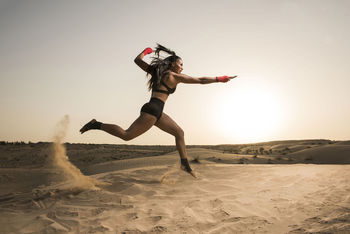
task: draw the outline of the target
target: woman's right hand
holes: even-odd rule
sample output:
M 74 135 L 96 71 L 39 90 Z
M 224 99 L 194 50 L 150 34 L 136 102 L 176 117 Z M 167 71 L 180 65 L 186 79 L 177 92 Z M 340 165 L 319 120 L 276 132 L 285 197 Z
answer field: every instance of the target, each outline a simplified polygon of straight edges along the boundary
M 142 53 L 144 54 L 142 55 L 147 55 L 153 52 L 152 48 L 148 47 L 145 49 L 144 49 Z
M 144 56 L 153 52 L 152 48 L 148 47 L 142 51 L 134 60 L 134 61 L 140 68 L 146 72 L 150 71 L 149 70 L 150 65 L 148 64 L 144 61 L 143 60 Z

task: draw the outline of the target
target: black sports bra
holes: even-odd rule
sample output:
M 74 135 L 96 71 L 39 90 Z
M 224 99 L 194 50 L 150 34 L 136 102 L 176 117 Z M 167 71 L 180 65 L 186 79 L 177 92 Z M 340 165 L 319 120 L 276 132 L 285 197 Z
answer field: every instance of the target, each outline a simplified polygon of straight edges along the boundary
M 165 90 L 157 89 L 153 89 L 153 92 L 158 92 L 163 93 L 169 95 L 175 92 L 176 88 L 175 86 L 175 88 L 171 88 L 167 85 L 165 83 L 162 79 L 160 82 L 162 85 L 166 87 L 167 91 Z

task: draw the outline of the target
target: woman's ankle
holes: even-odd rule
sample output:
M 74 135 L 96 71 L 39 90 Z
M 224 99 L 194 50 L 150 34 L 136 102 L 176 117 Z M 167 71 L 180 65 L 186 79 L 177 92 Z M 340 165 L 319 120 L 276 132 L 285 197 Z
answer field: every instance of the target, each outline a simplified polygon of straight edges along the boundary
M 187 172 L 191 172 L 192 170 L 190 166 L 187 158 L 181 158 L 181 164 L 182 166 Z

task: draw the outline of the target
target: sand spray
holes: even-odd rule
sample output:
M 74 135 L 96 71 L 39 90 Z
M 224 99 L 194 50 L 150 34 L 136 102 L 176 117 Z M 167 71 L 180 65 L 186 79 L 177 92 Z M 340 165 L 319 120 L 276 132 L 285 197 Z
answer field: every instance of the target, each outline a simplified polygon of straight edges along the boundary
M 182 171 L 181 171 L 180 167 L 180 163 L 178 162 L 176 162 L 169 170 L 162 175 L 160 179 L 160 183 L 165 184 L 171 184 L 169 185 L 175 184 L 179 181 L 181 180 Z
M 73 189 L 71 188 L 80 189 L 97 189 L 96 186 L 102 183 L 93 178 L 83 175 L 80 170 L 76 167 L 70 162 L 68 157 L 66 154 L 66 150 L 63 144 L 63 140 L 65 137 L 68 129 L 69 121 L 69 116 L 65 115 L 61 121 L 57 123 L 54 137 L 54 141 L 52 146 L 53 152 L 52 150 L 53 155 L 52 162 L 53 167 L 59 171 L 63 177 L 64 181 L 65 181 L 62 185 L 61 189 Z

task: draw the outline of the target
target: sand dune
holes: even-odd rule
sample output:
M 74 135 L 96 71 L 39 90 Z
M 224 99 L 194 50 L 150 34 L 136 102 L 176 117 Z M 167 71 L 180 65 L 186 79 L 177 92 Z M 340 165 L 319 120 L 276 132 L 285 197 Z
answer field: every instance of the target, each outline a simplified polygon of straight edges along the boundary
M 85 174 L 89 174 L 91 179 L 102 182 L 94 188 L 85 189 L 78 186 L 61 174 L 60 168 L 16 169 L 0 169 L 2 182 L 6 182 L 7 186 L 1 185 L 0 206 L 0 229 L 2 233 L 160 233 L 177 233 L 186 231 L 186 233 L 271 233 L 350 232 L 350 165 L 322 165 L 304 164 L 282 165 L 246 165 L 214 163 L 212 158 L 231 157 L 219 151 L 196 148 L 187 150 L 191 158 L 199 158 L 199 164 L 192 163 L 193 167 L 199 174 L 199 178 L 195 179 L 179 169 L 177 152 L 173 152 L 163 156 L 122 160 L 97 164 L 85 168 Z
M 350 144 L 336 144 L 334 145 L 327 145 L 303 150 L 293 153 L 288 154 L 288 156 L 296 160 L 297 161 L 308 161 L 312 163 L 323 164 L 350 164 Z
M 341 141 L 334 144 L 338 145 L 350 145 L 350 141 Z
M 70 119 L 66 116 L 58 125 L 53 144 L 0 144 L 0 233 L 221 233 L 350 233 L 350 164 L 350 144 L 346 142 L 335 142 L 327 140 L 279 141 L 253 144 L 188 147 L 188 155 L 193 168 L 199 175 L 197 179 L 180 169 L 178 153 L 172 147 L 159 147 L 66 144 L 68 151 L 62 142 Z

